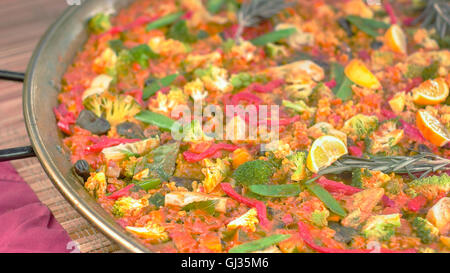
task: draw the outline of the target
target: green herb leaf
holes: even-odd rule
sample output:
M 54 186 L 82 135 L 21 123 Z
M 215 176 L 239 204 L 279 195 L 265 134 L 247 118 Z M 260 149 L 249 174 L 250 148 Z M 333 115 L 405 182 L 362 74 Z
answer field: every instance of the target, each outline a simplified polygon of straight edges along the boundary
M 157 208 L 162 207 L 165 205 L 165 199 L 164 195 L 158 192 L 154 194 L 148 199 L 150 203 L 157 207 Z
M 346 217 L 346 212 L 341 206 L 328 191 L 318 184 L 314 182 L 306 184 L 307 189 L 309 190 L 321 200 L 325 205 L 327 207 L 333 212 L 342 217 Z
M 192 43 L 196 41 L 197 40 L 196 36 L 190 33 L 185 20 L 181 20 L 172 25 L 167 34 L 167 37 L 173 39 L 178 40 L 184 43 Z
M 193 202 L 183 207 L 182 210 L 186 211 L 197 210 L 202 210 L 212 215 L 215 211 L 215 207 L 218 201 L 219 200 L 205 200 L 207 201 L 203 201 Z
M 146 44 L 142 44 L 130 49 L 130 53 L 133 58 L 133 61 L 136 62 L 141 65 L 142 68 L 147 68 L 148 66 L 149 59 L 154 59 L 159 57 L 159 55 L 152 51 L 150 47 Z
M 146 30 L 149 31 L 151 30 L 160 28 L 171 24 L 178 20 L 184 13 L 182 12 L 176 12 L 162 17 L 159 19 L 152 22 L 147 25 Z
M 161 183 L 161 180 L 158 178 L 152 178 L 154 179 L 149 179 L 142 181 L 133 181 L 134 184 L 142 189 L 147 191 L 151 189 L 155 189 L 159 187 Z
M 352 15 L 350 15 L 346 17 L 347 20 L 354 25 L 359 29 L 369 35 L 373 37 L 375 37 L 379 36 L 378 29 L 387 29 L 391 26 L 390 25 L 381 21 L 379 21 L 372 19 L 365 18 L 358 16 Z
M 151 151 L 147 156 L 152 159 L 152 163 L 146 164 L 146 167 L 149 168 L 150 172 L 158 176 L 161 181 L 168 181 L 169 177 L 172 176 L 175 170 L 176 160 L 179 150 L 180 142 L 175 142 L 167 144 L 158 147 Z
M 226 0 L 208 0 L 207 7 L 208 11 L 213 14 L 217 13 L 221 9 L 224 4 Z
M 269 43 L 273 43 L 290 36 L 296 32 L 296 28 L 291 28 L 287 29 L 284 29 L 271 32 L 258 37 L 250 41 L 255 45 L 258 46 L 263 46 Z
M 175 80 L 178 76 L 178 74 L 172 74 L 160 79 L 156 79 L 150 84 L 145 87 L 143 91 L 143 99 L 146 100 L 152 96 L 163 87 L 167 87 L 171 85 Z
M 423 69 L 422 74 L 423 81 L 425 81 L 429 79 L 433 79 L 437 77 L 438 77 L 438 73 L 439 65 L 440 65 L 438 61 L 434 61 L 431 65 L 426 67 Z
M 262 196 L 273 197 L 282 197 L 297 196 L 301 192 L 300 187 L 298 184 L 285 184 L 281 185 L 250 185 L 249 187 L 250 191 L 257 194 Z
M 281 234 L 277 234 L 257 240 L 242 244 L 232 248 L 229 251 L 229 253 L 248 253 L 256 251 L 265 249 L 271 246 L 287 239 L 291 237 L 291 235 Z
M 135 118 L 145 123 L 150 124 L 157 126 L 162 129 L 169 130 L 171 130 L 172 126 L 174 125 L 175 121 L 168 117 L 164 115 L 146 110 L 144 110 L 136 115 Z
M 352 96 L 352 88 L 353 82 L 344 75 L 344 78 L 340 85 L 337 88 L 335 91 L 335 95 L 345 101 L 346 100 L 350 99 Z

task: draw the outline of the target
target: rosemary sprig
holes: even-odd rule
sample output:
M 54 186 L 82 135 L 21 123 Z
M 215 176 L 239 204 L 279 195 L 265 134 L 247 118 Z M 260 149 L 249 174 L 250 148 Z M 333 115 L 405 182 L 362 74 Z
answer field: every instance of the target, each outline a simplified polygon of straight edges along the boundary
M 413 21 L 413 24 L 415 24 L 422 21 L 422 26 L 427 28 L 434 27 L 441 38 L 444 38 L 450 30 L 450 3 L 446 0 L 429 0 L 422 14 Z
M 330 174 L 340 174 L 344 172 L 350 172 L 356 169 L 363 168 L 375 171 L 380 171 L 388 174 L 390 173 L 407 174 L 414 179 L 418 179 L 414 174 L 421 173 L 420 178 L 424 177 L 431 172 L 435 172 L 439 170 L 444 171 L 450 170 L 450 160 L 428 152 L 423 152 L 416 155 L 410 156 L 372 156 L 368 158 L 356 157 L 347 155 L 342 157 L 330 166 L 319 171 L 319 175 Z
M 234 39 L 238 41 L 241 37 L 245 27 L 255 26 L 264 20 L 270 19 L 273 16 L 285 8 L 289 5 L 283 0 L 251 0 L 248 2 L 243 4 L 238 12 L 238 27 Z

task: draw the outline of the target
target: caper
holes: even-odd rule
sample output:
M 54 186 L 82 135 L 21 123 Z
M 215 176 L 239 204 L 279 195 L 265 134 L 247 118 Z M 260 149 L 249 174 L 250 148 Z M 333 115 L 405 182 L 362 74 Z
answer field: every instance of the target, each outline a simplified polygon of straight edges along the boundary
M 89 131 L 94 134 L 98 135 L 102 135 L 107 133 L 110 129 L 111 128 L 110 123 L 106 120 L 97 116 L 96 114 L 88 110 L 82 110 L 78 117 L 76 122 L 78 126 Z
M 89 163 L 85 160 L 78 160 L 74 165 L 73 167 L 74 171 L 78 176 L 82 177 L 85 182 L 89 177 L 90 175 L 90 168 Z

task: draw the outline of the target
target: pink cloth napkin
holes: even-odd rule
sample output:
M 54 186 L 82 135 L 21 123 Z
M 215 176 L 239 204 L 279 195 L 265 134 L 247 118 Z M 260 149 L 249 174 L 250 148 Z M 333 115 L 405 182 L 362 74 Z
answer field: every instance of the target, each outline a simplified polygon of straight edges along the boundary
M 71 240 L 67 233 L 55 219 L 47 207 L 42 204 L 28 185 L 22 179 L 10 163 L 0 163 L 0 253 L 65 253 L 69 252 L 67 245 Z

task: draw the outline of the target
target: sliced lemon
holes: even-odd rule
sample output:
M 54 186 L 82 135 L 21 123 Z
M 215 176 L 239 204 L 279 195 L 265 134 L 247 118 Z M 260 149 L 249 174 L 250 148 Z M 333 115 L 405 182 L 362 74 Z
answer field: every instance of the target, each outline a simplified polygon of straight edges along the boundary
M 361 86 L 373 89 L 378 89 L 382 86 L 379 81 L 375 76 L 367 67 L 362 60 L 357 59 L 353 59 L 346 67 L 344 71 L 346 76 L 353 82 Z
M 327 135 L 318 138 L 314 141 L 309 152 L 307 159 L 307 166 L 310 171 L 316 173 L 322 168 L 326 167 L 330 165 L 343 155 L 347 154 L 348 152 L 347 148 L 343 141 L 336 137 Z
M 450 135 L 449 133 L 441 122 L 427 111 L 422 109 L 417 112 L 416 120 L 416 124 L 418 128 L 421 132 L 425 138 L 435 145 L 440 147 L 446 145 L 450 140 Z
M 407 39 L 405 34 L 403 30 L 399 26 L 394 24 L 389 28 L 385 34 L 385 39 L 386 43 L 392 51 L 399 53 L 407 54 Z
M 432 79 L 426 81 L 422 83 L 417 87 L 412 90 L 413 96 L 413 100 L 416 104 L 423 105 L 433 105 L 438 104 L 446 100 L 449 94 L 449 88 L 446 82 L 443 78 L 438 78 L 434 80 Z

